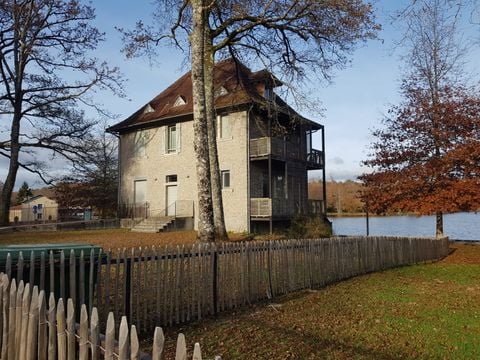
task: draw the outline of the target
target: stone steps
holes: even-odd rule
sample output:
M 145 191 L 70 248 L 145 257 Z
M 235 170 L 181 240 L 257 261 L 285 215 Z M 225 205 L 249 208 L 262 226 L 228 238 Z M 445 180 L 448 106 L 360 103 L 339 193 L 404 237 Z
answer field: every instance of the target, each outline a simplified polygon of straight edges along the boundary
M 172 222 L 173 224 L 174 218 L 172 217 L 162 217 L 160 218 L 148 218 L 135 225 L 130 231 L 134 232 L 155 233 L 164 231 Z

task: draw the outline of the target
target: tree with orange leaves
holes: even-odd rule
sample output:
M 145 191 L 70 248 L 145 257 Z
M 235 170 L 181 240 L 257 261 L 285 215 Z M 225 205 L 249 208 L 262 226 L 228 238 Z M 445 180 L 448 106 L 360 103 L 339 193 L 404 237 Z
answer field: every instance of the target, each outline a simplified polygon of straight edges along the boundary
M 373 133 L 376 140 L 372 145 L 373 155 L 365 164 L 375 170 L 371 173 L 360 176 L 366 187 L 363 197 L 371 212 L 382 213 L 396 211 L 437 215 L 436 230 L 437 237 L 443 237 L 443 221 L 442 216 L 443 212 L 472 211 L 480 209 L 480 98 L 467 89 L 461 87 L 440 89 L 437 104 L 432 104 L 428 91 L 406 84 L 403 90 L 405 100 L 400 106 L 394 106 L 384 120 L 384 128 Z
M 468 48 L 457 34 L 460 25 L 462 3 L 439 0 L 416 0 L 399 15 L 405 30 L 403 44 L 407 51 L 406 59 L 407 71 L 401 90 L 404 101 L 399 105 L 391 108 L 383 122 L 384 128 L 375 131 L 371 157 L 363 163 L 372 168 L 374 172 L 360 176 L 366 186 L 363 197 L 369 211 L 379 213 L 390 211 L 415 212 L 422 214 L 436 214 L 436 237 L 443 237 L 443 213 L 448 212 L 476 210 L 480 208 L 480 99 L 477 89 L 465 87 L 464 61 Z

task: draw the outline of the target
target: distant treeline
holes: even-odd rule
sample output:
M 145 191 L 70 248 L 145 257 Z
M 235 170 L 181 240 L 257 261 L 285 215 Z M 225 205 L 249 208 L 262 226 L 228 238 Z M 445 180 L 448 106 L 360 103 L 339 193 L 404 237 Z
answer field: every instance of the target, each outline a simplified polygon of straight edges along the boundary
M 332 213 L 362 213 L 364 210 L 364 205 L 359 196 L 362 186 L 360 183 L 350 180 L 342 182 L 332 181 L 326 181 L 327 195 L 327 212 Z M 309 182 L 309 199 L 322 199 L 322 181 L 314 180 Z

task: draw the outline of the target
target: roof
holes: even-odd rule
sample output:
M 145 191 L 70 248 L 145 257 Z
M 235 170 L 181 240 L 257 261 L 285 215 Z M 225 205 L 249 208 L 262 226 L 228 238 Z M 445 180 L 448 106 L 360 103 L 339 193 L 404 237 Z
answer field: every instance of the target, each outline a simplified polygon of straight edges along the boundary
M 38 194 L 40 195 L 37 195 L 33 196 L 22 202 L 22 204 L 26 204 L 33 201 L 43 197 L 47 199 L 51 200 L 51 199 L 44 195 Z
M 263 96 L 264 87 L 274 87 L 282 85 L 281 81 L 266 70 L 253 72 L 247 67 L 232 58 L 215 63 L 214 72 L 214 86 L 216 90 L 222 87 L 227 90 L 227 94 L 221 94 L 215 98 L 215 108 L 218 110 L 231 107 L 250 104 L 266 105 L 267 101 Z M 132 128 L 141 127 L 179 117 L 193 114 L 192 85 L 191 72 L 188 72 L 129 117 L 107 129 L 107 131 L 117 133 Z M 277 107 L 281 107 L 280 111 L 293 114 L 318 126 L 320 125 L 303 118 L 284 102 L 280 100 L 275 102 Z M 177 100 L 181 97 L 181 102 Z

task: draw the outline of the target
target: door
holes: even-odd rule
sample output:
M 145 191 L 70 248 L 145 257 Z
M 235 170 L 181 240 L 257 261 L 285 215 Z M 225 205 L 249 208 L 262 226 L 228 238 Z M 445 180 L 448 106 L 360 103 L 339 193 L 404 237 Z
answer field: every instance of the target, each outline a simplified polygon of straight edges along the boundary
M 134 200 L 135 204 L 142 204 L 146 203 L 146 187 L 147 181 L 145 180 L 137 180 L 135 181 L 134 182 Z
M 134 200 L 133 215 L 135 218 L 140 217 L 147 217 L 147 207 L 146 200 L 147 202 L 146 194 L 147 180 L 135 180 L 134 183 Z
M 176 212 L 177 191 L 177 185 L 168 185 L 166 188 L 166 215 L 169 216 L 175 216 Z

